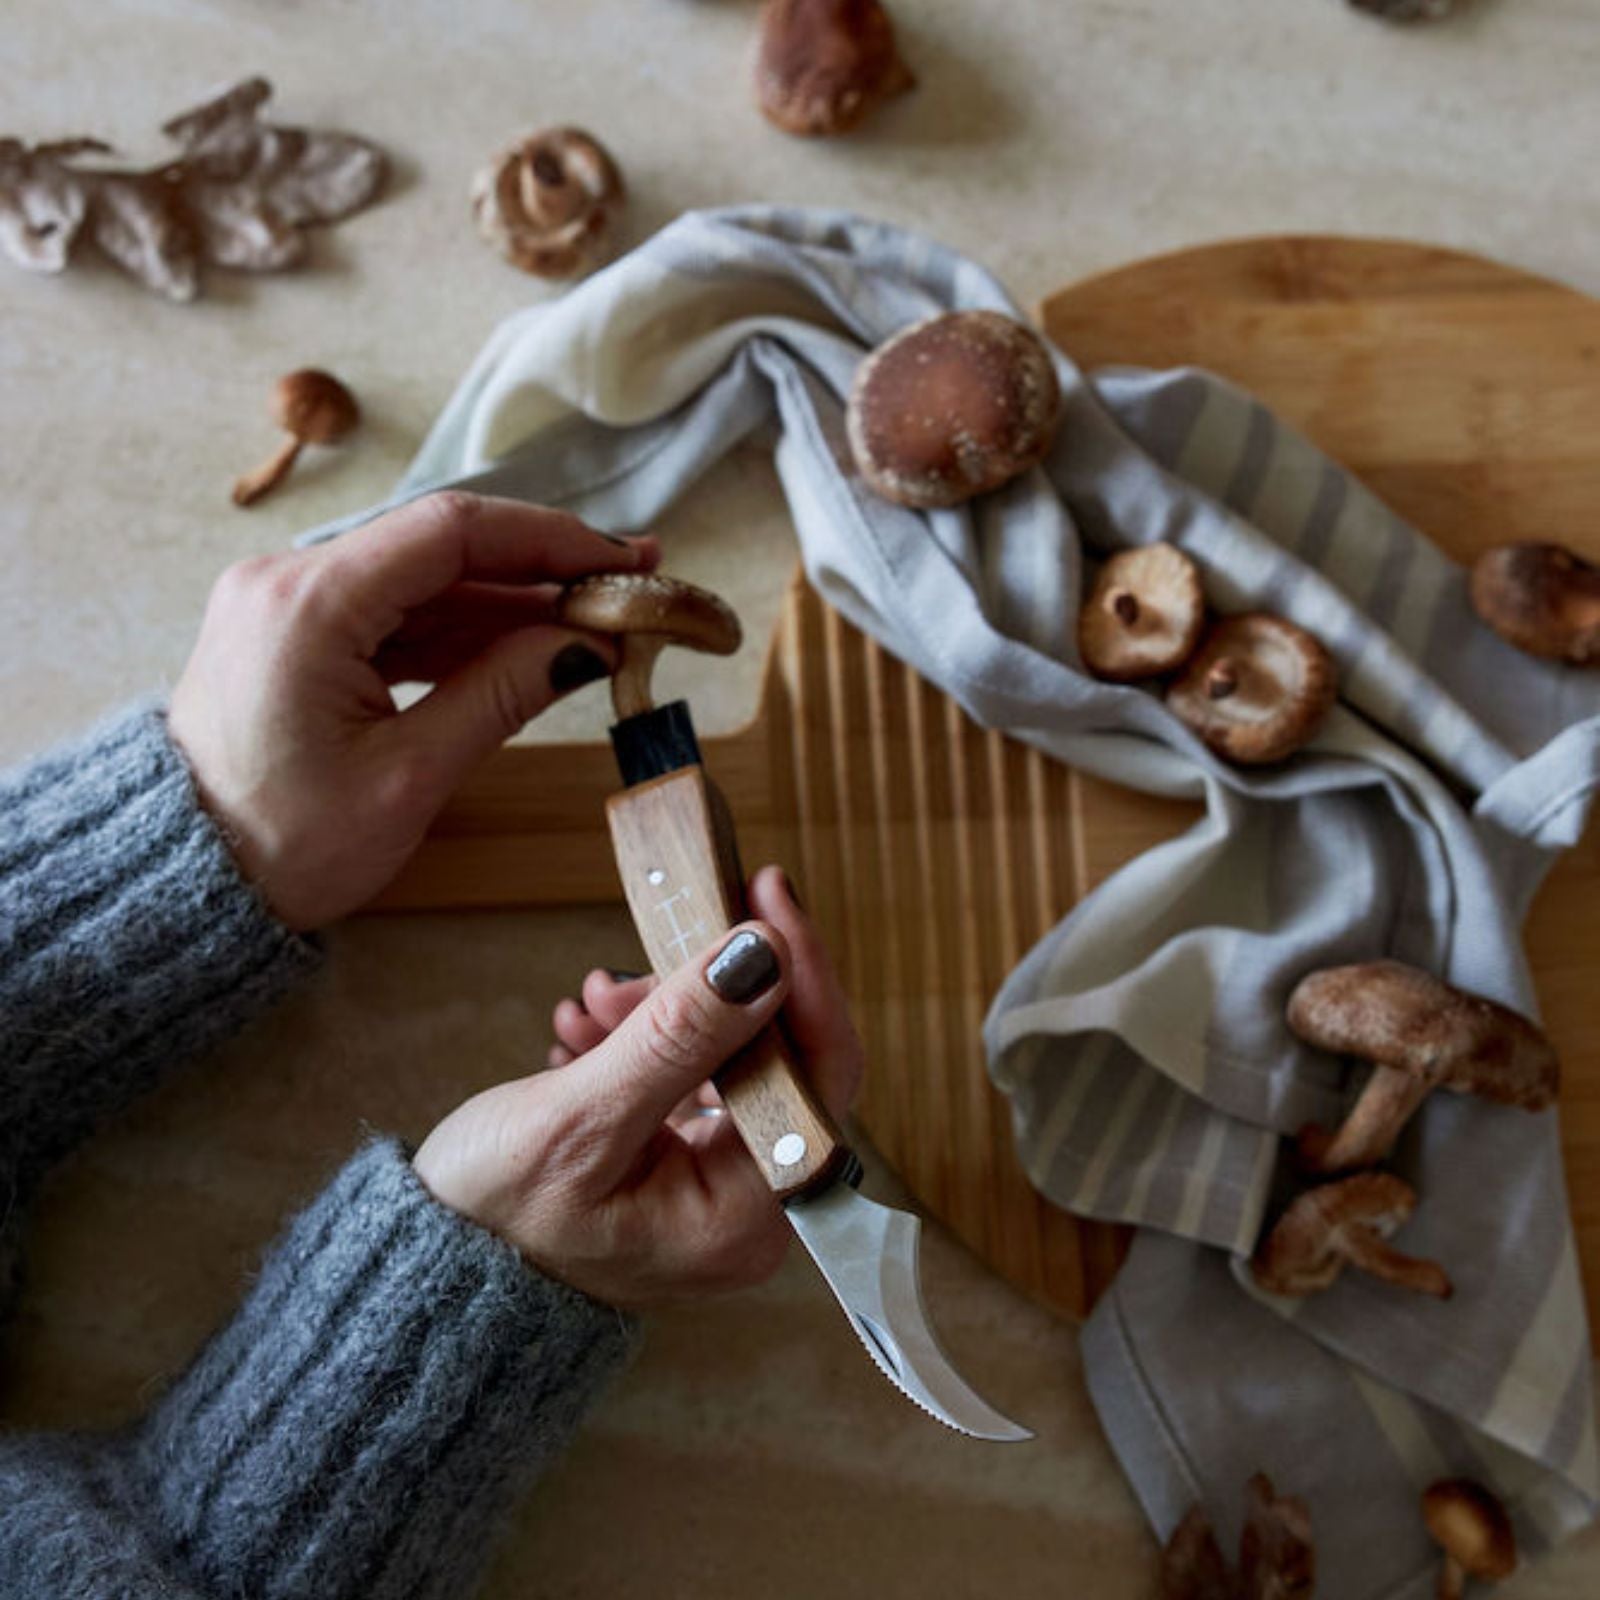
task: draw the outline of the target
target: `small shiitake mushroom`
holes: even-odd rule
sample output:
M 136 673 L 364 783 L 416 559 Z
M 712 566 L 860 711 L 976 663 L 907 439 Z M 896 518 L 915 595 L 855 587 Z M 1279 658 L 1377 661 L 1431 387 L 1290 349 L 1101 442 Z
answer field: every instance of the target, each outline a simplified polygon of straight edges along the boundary
M 557 610 L 560 622 L 622 637 L 619 666 L 612 680 L 613 704 L 620 721 L 653 709 L 650 681 L 656 659 L 663 647 L 674 644 L 714 654 L 731 655 L 741 644 L 742 630 L 736 614 L 720 597 L 701 587 L 657 573 L 608 573 L 583 580 L 564 591 Z
M 1391 1247 L 1386 1240 L 1410 1218 L 1416 1203 L 1416 1192 L 1399 1177 L 1384 1172 L 1365 1172 L 1303 1192 L 1286 1210 L 1255 1255 L 1252 1272 L 1261 1288 L 1281 1296 L 1298 1297 L 1328 1289 L 1349 1265 L 1397 1286 L 1438 1298 L 1449 1298 L 1454 1290 L 1448 1275 L 1437 1263 L 1405 1255 Z
M 588 133 L 574 127 L 555 127 L 534 133 L 504 151 L 474 179 L 471 198 L 480 234 L 514 265 L 536 276 L 553 279 L 574 278 L 598 265 L 610 252 L 615 221 L 626 197 L 621 173 L 604 147 Z
M 1509 1517 L 1501 1501 L 1482 1485 L 1467 1478 L 1436 1481 L 1423 1495 L 1423 1516 L 1430 1536 L 1444 1553 L 1436 1591 L 1439 1600 L 1462 1600 L 1468 1576 L 1496 1582 L 1511 1576 L 1517 1565 L 1517 1545 Z
M 305 444 L 332 445 L 346 436 L 359 422 L 359 408 L 353 394 L 336 378 L 321 369 L 299 369 L 280 378 L 274 388 L 271 408 L 275 421 L 291 436 L 266 463 L 237 479 L 231 495 L 236 506 L 249 506 L 272 490 L 289 472 Z
M 1487 998 L 1451 986 L 1426 971 L 1389 959 L 1319 969 L 1302 978 L 1289 997 L 1286 1020 L 1294 1035 L 1320 1049 L 1372 1061 L 1374 1070 L 1342 1126 L 1332 1134 L 1312 1125 L 1300 1131 L 1298 1159 L 1307 1170 L 1329 1173 L 1373 1164 L 1387 1156 L 1403 1126 L 1432 1090 L 1443 1088 L 1531 1111 L 1544 1110 L 1558 1098 L 1560 1062 L 1547 1036 L 1527 1018 Z
M 1159 542 L 1117 552 L 1104 563 L 1080 612 L 1078 638 L 1083 663 L 1095 676 L 1114 682 L 1132 682 L 1176 671 L 1193 654 L 1205 621 L 1205 600 L 1196 563 L 1174 545 Z
M 761 17 L 755 68 L 756 101 L 761 112 L 780 129 L 800 137 L 843 134 L 857 127 L 877 105 L 913 87 L 916 80 L 898 54 L 892 21 L 879 0 L 768 0 Z
M 1513 646 L 1536 656 L 1586 667 L 1600 662 L 1600 568 L 1559 544 L 1527 542 L 1502 545 L 1482 552 L 1472 568 L 1469 590 L 1473 606 L 1483 620 Z
M 890 501 L 916 508 L 951 507 L 1004 484 L 1042 459 L 1053 437 L 1060 404 L 1059 385 L 1050 352 L 1036 333 L 1014 319 L 989 310 L 944 313 L 909 326 L 875 349 L 858 367 L 847 406 L 847 431 L 853 458 L 869 488 Z
M 1283 760 L 1311 739 L 1336 698 L 1337 684 L 1332 660 L 1317 639 L 1287 620 L 1262 612 L 1224 618 L 1210 630 L 1198 651 L 1167 691 L 1166 705 L 1216 753 L 1240 764 L 1265 764 Z

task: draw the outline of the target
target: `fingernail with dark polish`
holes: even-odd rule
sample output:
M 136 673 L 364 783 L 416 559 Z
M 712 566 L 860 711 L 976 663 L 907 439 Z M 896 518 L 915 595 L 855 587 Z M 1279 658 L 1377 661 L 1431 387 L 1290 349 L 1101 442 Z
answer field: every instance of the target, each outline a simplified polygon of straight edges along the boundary
M 772 946 L 756 932 L 746 930 L 738 933 L 726 943 L 706 969 L 707 980 L 718 996 L 732 1004 L 747 1004 L 771 988 L 781 974 L 778 960 Z
M 603 658 L 595 651 L 586 645 L 574 642 L 561 649 L 552 659 L 549 668 L 549 681 L 552 689 L 559 694 L 565 694 L 595 680 L 608 676 L 610 670 Z
M 630 541 L 622 537 L 596 529 L 598 536 L 615 546 L 627 549 L 632 548 Z
M 782 874 L 782 878 L 785 891 L 792 904 L 800 911 L 805 912 L 805 905 L 795 886 L 793 880 L 785 870 Z
M 635 981 L 644 976 L 642 973 L 635 972 L 622 969 L 604 968 L 608 976 L 614 983 L 620 984 Z

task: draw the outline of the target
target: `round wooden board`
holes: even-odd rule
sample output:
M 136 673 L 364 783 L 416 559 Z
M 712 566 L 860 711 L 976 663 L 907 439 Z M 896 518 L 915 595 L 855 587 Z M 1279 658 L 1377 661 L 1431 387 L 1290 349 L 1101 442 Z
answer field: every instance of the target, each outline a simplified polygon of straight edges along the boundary
M 1206 366 L 1253 391 L 1369 485 L 1401 514 L 1463 561 L 1504 539 L 1559 539 L 1600 558 L 1600 301 L 1483 259 L 1401 243 L 1305 237 L 1234 242 L 1145 261 L 1058 291 L 1041 306 L 1043 328 L 1081 365 Z M 1003 1133 L 1004 1108 L 977 1105 L 971 1077 L 930 1073 L 920 1052 L 877 1051 L 861 1119 L 921 1203 L 1024 1291 L 1073 1318 L 1083 1315 L 1114 1272 L 1121 1250 L 1112 1230 L 1063 1218 L 1032 1195 Z M 1564 1058 L 1563 1137 L 1575 1225 L 1595 1326 L 1600 1319 L 1600 1065 L 1600 850 L 1592 833 L 1554 872 L 1535 904 L 1527 935 L 1545 1018 Z M 1022 786 L 1062 782 L 1065 836 L 1053 841 L 1061 870 L 1040 872 L 1055 904 L 1038 906 L 1038 922 L 1060 913 L 1129 858 L 1189 823 L 1192 812 L 1081 777 L 1017 769 Z M 909 845 L 903 885 L 916 873 L 918 852 Z M 986 1122 L 981 1139 L 962 1134 Z

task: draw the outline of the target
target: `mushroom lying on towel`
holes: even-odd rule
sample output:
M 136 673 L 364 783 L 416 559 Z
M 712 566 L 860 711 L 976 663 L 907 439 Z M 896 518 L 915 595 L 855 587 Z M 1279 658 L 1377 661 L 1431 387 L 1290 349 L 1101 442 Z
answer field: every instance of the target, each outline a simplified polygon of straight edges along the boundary
M 1205 600 L 1196 564 L 1176 546 L 1159 542 L 1117 552 L 1104 563 L 1079 616 L 1079 648 L 1085 667 L 1097 677 L 1115 682 L 1132 682 L 1176 671 L 1196 648 L 1205 618 Z
M 1061 395 L 1051 355 L 1039 336 L 1018 321 L 995 312 L 980 310 L 941 314 L 904 329 L 873 351 L 858 367 L 847 406 L 847 430 L 852 456 L 867 485 L 884 499 L 915 508 L 951 507 L 1000 486 L 1041 461 L 1054 435 Z
M 1304 1501 L 1294 1496 L 1278 1496 L 1270 1479 L 1259 1471 L 1247 1483 L 1249 1505 L 1240 1543 L 1238 1575 L 1229 1572 L 1204 1509 L 1196 1504 L 1177 1525 L 1163 1550 L 1160 1572 L 1160 1600 L 1299 1600 L 1310 1600 L 1315 1588 L 1315 1556 L 1309 1512 Z
M 1561 546 L 1549 543 L 1517 543 L 1488 549 L 1476 560 L 1470 576 L 1470 599 L 1481 618 L 1507 641 L 1527 653 L 1586 667 L 1600 662 L 1600 568 Z
M 742 632 L 737 616 L 720 597 L 700 587 L 656 573 L 642 574 L 602 574 L 579 582 L 564 592 L 558 610 L 561 622 L 622 636 L 621 659 L 612 683 L 613 701 L 619 720 L 652 710 L 651 677 L 656 659 L 662 649 L 671 643 L 714 654 L 731 654 L 739 648 Z
M 1332 659 L 1316 639 L 1295 624 L 1267 613 L 1248 613 L 1219 620 L 1166 694 L 1166 705 L 1220 756 L 1245 765 L 1265 764 L 1283 760 L 1311 739 L 1336 698 L 1337 684 Z
M 1370 1165 L 1388 1154 L 1406 1121 L 1433 1088 L 1443 1087 L 1532 1111 L 1543 1110 L 1555 1101 L 1559 1087 L 1559 1061 L 1545 1034 L 1526 1018 L 1492 1001 L 1455 988 L 1421 970 L 1390 960 L 1328 968 L 1303 978 L 1289 997 L 1287 1024 L 1300 1039 L 1319 1048 L 1372 1061 L 1375 1069 L 1341 1128 L 1334 1135 L 1310 1126 L 1300 1135 L 1299 1158 L 1310 1171 L 1329 1173 Z
M 1389 1173 L 1365 1172 L 1302 1193 L 1287 1209 L 1258 1251 L 1251 1267 L 1258 1285 L 1272 1293 L 1296 1298 L 1331 1287 L 1348 1265 L 1403 1288 L 1445 1299 L 1454 1292 L 1449 1277 L 1437 1263 L 1408 1256 L 1392 1248 L 1386 1240 L 1408 1220 L 1417 1202 L 1414 1190 L 1401 1179 Z
M 1497 1581 L 1512 1575 L 1518 1559 L 1514 1532 L 1503 1504 L 1484 1487 L 1468 1478 L 1436 1481 L 1423 1496 L 1423 1514 L 1430 1536 L 1445 1552 L 1436 1591 L 1439 1600 L 1462 1600 L 1468 1576 Z

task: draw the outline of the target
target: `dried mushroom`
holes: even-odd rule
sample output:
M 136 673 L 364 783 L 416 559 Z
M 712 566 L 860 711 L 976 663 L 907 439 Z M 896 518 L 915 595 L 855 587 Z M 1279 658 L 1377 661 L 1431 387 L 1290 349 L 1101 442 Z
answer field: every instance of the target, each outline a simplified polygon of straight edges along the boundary
M 1080 613 L 1078 636 L 1083 664 L 1097 677 L 1116 682 L 1131 682 L 1166 674 L 1182 666 L 1196 648 L 1205 618 L 1205 600 L 1195 562 L 1175 546 L 1160 542 L 1114 553 L 1102 567 Z
M 1349 0 L 1349 4 L 1356 9 L 1379 17 L 1386 21 L 1405 23 L 1436 20 L 1449 16 L 1455 8 L 1455 0 Z
M 1052 442 L 1060 403 L 1059 385 L 1049 350 L 1034 332 L 1014 319 L 990 310 L 945 313 L 913 324 L 879 346 L 858 367 L 847 406 L 846 425 L 853 458 L 867 485 L 885 499 L 915 508 L 951 507 L 998 487 L 1039 462 Z
M 1560 1070 L 1557 1055 L 1544 1033 L 1520 1014 L 1483 997 L 1460 990 L 1417 968 L 1387 960 L 1323 969 L 1302 979 L 1290 996 L 1286 1019 L 1295 1035 L 1317 1048 L 1374 1062 L 1374 1071 L 1342 1126 L 1333 1135 L 1311 1126 L 1300 1134 L 1299 1159 L 1309 1170 L 1330 1173 L 1373 1164 L 1388 1154 L 1404 1125 L 1430 1091 L 1442 1087 L 1537 1112 L 1551 1105 L 1559 1092 Z
M 608 573 L 583 580 L 564 591 L 558 610 L 559 620 L 571 625 L 623 636 L 619 664 L 612 683 L 613 701 L 619 720 L 652 710 L 651 678 L 656 659 L 663 647 L 674 644 L 714 654 L 731 655 L 741 644 L 742 630 L 735 612 L 718 596 L 698 586 L 657 574 L 624 574 Z
M 1295 1298 L 1330 1288 L 1348 1265 L 1407 1290 L 1443 1299 L 1454 1292 L 1448 1276 L 1439 1264 L 1402 1254 L 1386 1242 L 1410 1217 L 1417 1201 L 1414 1190 L 1401 1179 L 1389 1173 L 1365 1172 L 1303 1192 L 1287 1209 L 1256 1253 L 1251 1269 L 1259 1286 L 1272 1293 Z
M 305 444 L 331 445 L 343 439 L 359 422 L 359 409 L 353 395 L 338 379 L 320 369 L 300 369 L 279 379 L 273 391 L 272 410 L 275 421 L 290 437 L 263 465 L 237 479 L 232 495 L 235 505 L 248 506 L 272 490 L 290 470 Z
M 879 0 L 768 0 L 760 21 L 755 70 L 756 103 L 767 118 L 784 131 L 801 136 L 822 136 L 846 133 L 858 126 L 875 107 L 914 86 L 915 78 L 899 55 L 892 21 Z
M 1600 662 L 1600 568 L 1560 545 L 1529 542 L 1504 545 L 1486 550 L 1474 564 L 1470 578 L 1470 597 L 1479 616 L 1509 643 L 1532 655 L 1586 667 Z
M 1284 619 L 1262 612 L 1228 617 L 1214 625 L 1180 676 L 1167 688 L 1166 703 L 1214 752 L 1237 763 L 1252 765 L 1282 761 L 1313 737 L 1337 695 L 1336 674 L 1329 654 L 1311 634 Z
M 340 219 L 375 199 L 386 176 L 386 158 L 376 146 L 352 136 L 269 124 L 257 114 L 272 92 L 265 79 L 251 78 L 163 126 L 184 152 L 176 159 L 150 170 L 123 170 L 83 160 L 111 153 L 98 139 L 71 139 L 28 147 L 15 140 L 0 140 L 0 248 L 29 271 L 58 272 L 66 268 L 77 240 L 86 238 L 146 287 L 179 301 L 195 297 L 201 262 L 248 270 L 275 270 L 298 263 L 306 254 L 305 226 Z
M 1241 1537 L 1238 1573 L 1229 1573 L 1208 1519 L 1200 1506 L 1193 1507 L 1176 1527 L 1163 1551 L 1160 1575 L 1160 1600 L 1311 1600 L 1315 1589 L 1315 1555 L 1308 1509 L 1300 1498 L 1278 1496 L 1269 1477 L 1257 1472 L 1248 1482 L 1249 1505 Z
M 594 268 L 611 252 L 615 221 L 626 196 L 620 171 L 604 147 L 588 133 L 570 126 L 538 131 L 505 150 L 473 180 L 471 199 L 480 233 L 505 259 L 524 271 L 545 278 L 573 278 Z
M 1473 1480 L 1463 1478 L 1437 1481 L 1423 1495 L 1423 1515 L 1430 1536 L 1444 1553 L 1436 1590 L 1438 1600 L 1462 1600 L 1468 1576 L 1497 1582 L 1512 1575 L 1518 1562 L 1515 1534 L 1503 1504 L 1488 1490 Z

